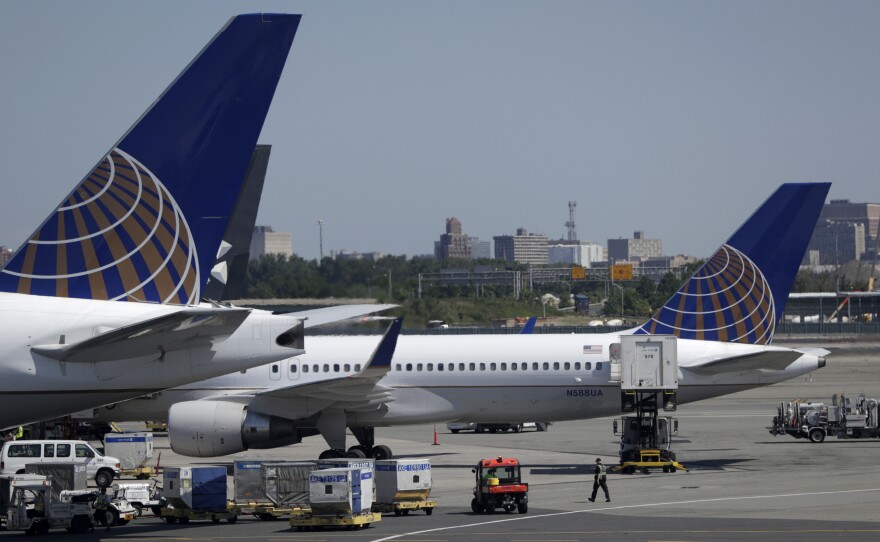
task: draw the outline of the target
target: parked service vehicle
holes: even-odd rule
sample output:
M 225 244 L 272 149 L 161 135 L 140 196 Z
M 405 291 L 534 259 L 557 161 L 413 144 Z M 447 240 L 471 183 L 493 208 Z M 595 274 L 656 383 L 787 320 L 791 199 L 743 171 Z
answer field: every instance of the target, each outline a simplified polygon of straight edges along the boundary
M 476 482 L 471 507 L 474 513 L 485 512 L 492 515 L 498 507 L 508 512 L 516 510 L 521 514 L 528 513 L 528 484 L 521 481 L 520 462 L 515 458 L 506 458 L 499 456 L 494 459 L 482 459 L 472 471 L 476 476 Z
M 108 510 L 112 516 L 111 525 L 118 526 L 122 526 L 127 524 L 132 520 L 136 518 L 138 514 L 134 506 L 126 500 L 124 496 L 115 495 L 107 491 L 110 498 Z M 97 498 L 98 492 L 93 490 L 66 490 L 61 492 L 60 499 L 62 502 L 75 503 L 85 503 L 94 509 L 94 504 Z
M 6 529 L 12 531 L 23 531 L 29 534 L 46 534 L 51 529 L 65 528 L 72 533 L 84 533 L 93 528 L 93 511 L 90 504 L 83 502 L 62 502 L 53 495 L 50 480 L 11 480 L 12 493 L 7 514 Z
M 839 396 L 834 394 L 831 405 L 797 400 L 780 404 L 777 408 L 777 415 L 773 418 L 770 433 L 774 435 L 787 434 L 796 438 L 806 438 L 815 443 L 823 442 L 826 436 L 834 436 L 843 439 L 880 438 L 880 414 L 878 410 L 879 400 L 860 395 L 853 401 L 843 394 Z
M 143 513 L 143 509 L 149 509 L 157 516 L 161 516 L 161 508 L 165 506 L 165 500 L 158 491 L 156 480 L 148 482 L 120 482 L 113 484 L 111 491 L 113 491 L 116 498 L 123 499 L 130 503 L 135 510 L 136 517 L 140 517 Z
M 21 440 L 5 442 L 0 453 L 0 474 L 18 474 L 25 473 L 26 465 L 36 463 L 46 462 L 51 463 L 82 463 L 86 465 L 88 477 L 94 480 L 99 487 L 108 487 L 114 479 L 121 474 L 120 460 L 115 457 L 102 455 L 88 442 L 77 440 Z
M 461 431 L 473 431 L 480 433 L 487 431 L 494 433 L 500 431 L 511 431 L 518 433 L 527 429 L 534 429 L 539 432 L 547 431 L 551 422 L 530 422 L 508 423 L 463 422 L 451 422 L 447 424 L 447 429 L 454 433 Z

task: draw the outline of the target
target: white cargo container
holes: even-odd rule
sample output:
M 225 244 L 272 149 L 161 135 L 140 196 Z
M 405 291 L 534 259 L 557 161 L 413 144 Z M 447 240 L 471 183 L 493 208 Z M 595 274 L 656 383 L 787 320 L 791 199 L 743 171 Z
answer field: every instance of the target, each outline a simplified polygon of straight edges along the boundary
M 426 500 L 430 494 L 432 483 L 430 459 L 424 458 L 418 459 L 400 459 L 380 460 L 376 461 L 375 482 L 377 503 L 388 503 Z
M 139 432 L 135 433 L 108 433 L 105 437 L 104 442 L 106 455 L 110 455 L 119 459 L 123 470 L 130 470 L 137 469 L 144 466 L 153 456 L 153 434 L 146 432 Z
M 324 459 L 318 460 L 317 469 L 334 468 L 355 468 L 361 470 L 361 489 L 363 498 L 368 499 L 370 504 L 376 500 L 376 492 L 374 480 L 376 460 L 372 459 L 358 458 L 360 459 L 346 458 L 338 458 L 334 459 Z
M 622 374 L 621 385 L 622 390 L 637 390 L 641 391 L 662 390 L 677 390 L 678 385 L 677 345 L 675 336 L 662 336 L 630 335 L 620 337 L 620 361 Z
M 361 474 L 360 469 L 350 468 L 329 468 L 310 472 L 309 478 L 309 502 L 314 516 L 324 516 L 355 515 L 363 513 L 370 513 L 372 502 L 366 502 L 362 499 Z

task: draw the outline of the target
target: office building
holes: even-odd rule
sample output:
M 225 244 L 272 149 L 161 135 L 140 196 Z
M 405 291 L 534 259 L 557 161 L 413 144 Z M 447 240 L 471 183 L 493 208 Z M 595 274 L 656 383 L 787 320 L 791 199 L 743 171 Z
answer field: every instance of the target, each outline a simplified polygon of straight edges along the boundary
M 468 236 L 468 242 L 470 246 L 472 259 L 492 259 L 491 246 L 491 241 L 481 241 L 478 237 Z
M 662 241 L 658 239 L 647 239 L 643 231 L 635 231 L 632 239 L 608 239 L 608 257 L 610 261 L 617 262 L 630 262 L 641 261 L 662 256 Z
M 446 233 L 442 234 L 439 241 L 435 243 L 435 256 L 438 260 L 449 259 L 471 259 L 471 249 L 467 236 L 462 233 L 462 224 L 457 218 L 453 217 L 446 220 Z
M 577 265 L 589 268 L 595 263 L 604 261 L 604 247 L 598 244 L 587 241 L 576 241 L 572 243 L 556 243 L 548 245 L 548 264 L 555 264 Z
M 813 232 L 803 263 L 805 265 L 841 265 L 853 260 L 859 260 L 863 258 L 866 252 L 866 238 L 865 223 L 857 221 L 850 221 L 824 220 L 820 219 Z
M 271 226 L 255 226 L 250 246 L 249 260 L 257 259 L 267 254 L 272 254 L 283 255 L 288 257 L 293 254 L 292 247 L 292 234 L 287 232 L 275 232 Z
M 544 265 L 548 263 L 548 236 L 541 234 L 531 234 L 524 228 L 518 228 L 516 235 L 493 236 L 495 247 L 495 258 L 520 263 L 536 265 Z
M 13 254 L 12 250 L 5 246 L 0 246 L 0 268 L 2 268 L 11 258 Z

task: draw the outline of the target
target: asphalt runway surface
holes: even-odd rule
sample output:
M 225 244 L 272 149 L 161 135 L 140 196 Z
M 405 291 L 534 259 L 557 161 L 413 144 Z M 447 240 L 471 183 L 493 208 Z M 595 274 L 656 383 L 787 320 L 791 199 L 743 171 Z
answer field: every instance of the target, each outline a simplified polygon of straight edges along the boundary
M 301 532 L 291 528 L 286 520 L 268 521 L 242 516 L 236 524 L 195 522 L 185 525 L 168 525 L 149 515 L 124 526 L 75 537 L 58 530 L 47 536 L 68 539 L 190 540 L 419 541 L 474 540 L 532 542 L 598 540 L 623 541 L 853 540 L 880 541 L 880 439 L 841 440 L 831 437 L 818 444 L 785 436 L 773 436 L 767 431 L 778 403 L 798 398 L 829 402 L 833 393 L 880 398 L 880 344 L 836 345 L 826 367 L 804 378 L 679 407 L 674 414 L 680 425 L 675 447 L 679 459 L 691 472 L 608 475 L 612 502 L 588 502 L 595 457 L 610 465 L 617 463 L 618 440 L 612 433 L 612 418 L 555 423 L 548 432 L 450 434 L 444 426 L 437 426 L 439 445 L 434 445 L 434 426 L 425 425 L 376 429 L 377 444 L 389 444 L 396 457 L 428 457 L 432 460 L 433 494 L 440 505 L 430 517 L 420 511 L 398 517 L 388 515 L 367 529 Z M 518 457 L 523 464 L 523 479 L 530 484 L 529 513 L 473 514 L 470 509 L 474 478 L 471 469 L 479 459 L 500 455 Z M 301 444 L 280 450 L 257 450 L 234 457 L 281 457 L 298 460 L 313 459 L 326 447 L 321 438 L 310 438 Z M 165 466 L 203 464 L 231 466 L 232 457 L 194 460 L 173 454 L 164 436 L 156 437 L 156 450 Z M 20 533 L 1 533 L 6 538 Z

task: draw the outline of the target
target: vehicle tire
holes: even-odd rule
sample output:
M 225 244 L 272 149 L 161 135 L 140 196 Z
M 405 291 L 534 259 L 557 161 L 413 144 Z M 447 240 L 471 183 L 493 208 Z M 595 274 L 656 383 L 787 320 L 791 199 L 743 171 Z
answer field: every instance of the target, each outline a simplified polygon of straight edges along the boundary
M 478 499 L 474 498 L 473 498 L 471 502 L 471 508 L 474 513 L 478 514 L 483 512 L 484 508 L 483 506 Z
M 367 457 L 366 453 L 363 449 L 351 448 L 344 455 L 345 458 L 349 458 L 362 459 Z
M 495 512 L 495 507 L 494 503 L 488 503 L 485 507 L 485 512 L 488 514 L 494 514 Z
M 491 428 L 489 428 L 489 432 L 492 433 L 496 433 L 497 429 L 493 427 Z
M 37 523 L 33 523 L 29 528 L 24 531 L 25 535 L 30 536 L 36 535 Z
M 820 443 L 824 441 L 825 437 L 825 431 L 818 428 L 814 428 L 809 431 L 809 438 L 811 442 L 816 443 Z
M 227 519 L 228 523 L 233 524 L 237 522 L 237 516 L 234 515 Z
M 526 502 L 521 502 L 517 504 L 518 513 L 522 514 L 526 514 L 528 511 L 528 503 Z
M 136 479 L 141 480 L 148 480 L 150 477 L 150 475 L 145 473 L 141 473 L 136 476 Z
M 358 450 L 362 451 L 365 455 L 361 457 L 365 458 L 369 457 L 369 454 L 370 450 L 366 447 L 362 445 L 358 444 L 359 445 L 355 445 L 348 448 L 347 452 L 351 452 L 357 450 Z
M 138 518 L 142 517 L 143 513 L 143 507 L 141 504 L 137 503 L 132 503 L 133 508 L 134 506 L 135 512 L 135 517 Z
M 177 518 L 172 516 L 168 516 L 164 518 L 164 519 L 167 524 L 172 525 L 177 523 Z
M 185 525 L 189 524 L 190 520 L 189 518 L 184 516 L 184 517 L 179 518 L 179 520 L 180 524 Z
M 37 534 L 42 536 L 48 534 L 50 529 L 49 523 L 46 521 L 40 521 L 35 525 Z
M 547 424 L 543 422 L 536 422 L 536 431 L 538 432 L 542 432 L 547 431 Z
M 213 521 L 211 522 L 216 524 L 221 522 L 221 518 L 214 516 L 212 516 L 211 520 Z
M 460 433 L 459 432 L 460 430 L 458 429 L 453 429 L 450 431 L 454 434 Z
M 371 455 L 372 455 L 373 459 L 380 460 L 385 460 L 392 459 L 393 455 L 391 450 L 388 446 L 384 445 L 379 445 L 373 447 Z
M 109 487 L 112 483 L 114 477 L 112 472 L 106 469 L 102 469 L 97 472 L 95 476 L 95 482 L 99 488 L 105 488 Z
M 426 508 L 425 511 L 426 515 L 431 516 L 433 512 L 433 508 Z
M 476 427 L 475 432 L 479 433 L 483 433 L 485 430 L 485 428 L 480 424 L 479 423 Z
M 517 424 L 513 426 L 513 429 L 514 433 L 520 433 L 523 429 L 523 425 L 521 424 Z
M 160 506 L 153 506 L 150 508 L 153 514 L 158 517 L 161 517 L 161 513 L 162 507 Z

